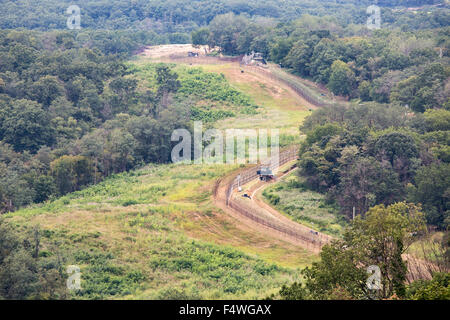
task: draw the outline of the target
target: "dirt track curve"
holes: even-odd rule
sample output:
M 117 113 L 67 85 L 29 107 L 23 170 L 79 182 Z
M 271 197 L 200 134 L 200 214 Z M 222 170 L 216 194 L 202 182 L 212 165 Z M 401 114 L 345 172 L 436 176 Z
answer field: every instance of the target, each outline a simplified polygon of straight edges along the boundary
M 255 196 L 256 192 L 270 185 L 270 183 L 259 182 L 254 185 L 250 192 L 253 196 L 249 199 L 245 199 L 235 192 L 231 193 L 231 201 L 227 201 L 227 195 L 230 185 L 238 174 L 244 170 L 242 170 L 219 181 L 214 192 L 215 205 L 234 218 L 246 225 L 268 236 L 281 239 L 302 247 L 315 253 L 319 253 L 323 245 L 330 242 L 332 238 L 325 234 L 313 230 L 303 225 L 297 223 L 291 220 Z M 277 177 L 278 179 L 288 173 L 288 171 Z M 249 181 L 253 183 L 259 178 Z M 232 206 L 229 202 L 236 204 Z

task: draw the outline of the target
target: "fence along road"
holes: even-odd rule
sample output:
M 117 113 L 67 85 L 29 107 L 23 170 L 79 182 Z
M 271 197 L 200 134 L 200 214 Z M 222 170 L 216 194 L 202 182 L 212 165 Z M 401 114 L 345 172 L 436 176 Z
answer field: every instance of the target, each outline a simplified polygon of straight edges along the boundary
M 311 89 L 298 81 L 294 80 L 295 77 L 285 72 L 272 67 L 268 69 L 259 66 L 245 65 L 241 63 L 243 57 L 242 55 L 233 57 L 216 57 L 201 55 L 197 57 L 188 57 L 183 54 L 173 54 L 168 57 L 170 61 L 187 64 L 212 64 L 235 63 L 239 63 L 241 68 L 263 76 L 279 82 L 287 86 L 309 103 L 318 107 L 333 107 L 340 104 L 343 104 L 344 102 L 337 100 L 333 102 L 330 102 L 316 94 L 313 93 Z
M 289 225 L 280 221 L 274 220 L 269 220 L 265 215 L 260 212 L 266 210 L 262 208 L 251 208 L 237 201 L 232 197 L 233 193 L 238 187 L 259 178 L 257 172 L 262 166 L 269 167 L 273 170 L 291 161 L 298 159 L 299 148 L 294 146 L 281 152 L 278 159 L 268 159 L 258 166 L 254 166 L 243 170 L 226 186 L 226 198 L 225 196 L 226 207 L 230 208 L 241 215 L 250 219 L 260 225 L 280 233 L 295 240 L 300 243 L 305 247 L 314 251 L 320 251 L 321 247 L 331 241 L 331 237 L 321 233 L 313 231 L 293 221 L 289 221 Z M 249 70 L 278 81 L 286 85 L 292 89 L 300 96 L 310 103 L 320 107 L 328 107 L 332 105 L 325 103 L 319 98 L 315 97 L 305 88 L 297 83 L 293 82 L 290 78 L 282 76 L 276 72 L 272 72 L 259 67 L 249 66 L 244 66 Z M 242 60 L 242 56 L 236 57 L 211 57 L 207 56 L 193 57 L 187 57 L 181 54 L 174 54 L 169 57 L 171 61 L 175 61 L 179 63 L 195 64 L 202 63 L 212 64 L 231 63 L 238 63 Z M 217 200 L 219 198 L 218 194 L 222 180 L 218 180 L 214 189 L 214 194 Z
M 300 225 L 293 221 L 289 221 L 289 225 L 275 219 L 270 219 L 262 212 L 266 209 L 262 208 L 258 209 L 249 206 L 242 202 L 236 200 L 233 196 L 234 191 L 240 186 L 259 178 L 257 171 L 262 167 L 270 167 L 273 171 L 287 163 L 298 159 L 299 148 L 295 146 L 281 152 L 280 153 L 278 161 L 274 159 L 269 159 L 261 164 L 241 171 L 237 175 L 228 185 L 226 189 L 226 205 L 230 208 L 260 225 L 278 232 L 299 242 L 305 247 L 314 251 L 319 251 L 323 246 L 331 241 L 331 237 L 312 230 Z
M 338 100 L 330 102 L 323 98 L 319 96 L 319 93 L 313 93 L 311 89 L 294 78 L 296 77 L 280 70 L 276 67 L 264 68 L 257 66 L 245 65 L 241 65 L 241 67 L 255 73 L 279 82 L 287 86 L 292 89 L 295 93 L 311 104 L 317 107 L 334 107 L 337 105 L 343 104 L 344 102 Z

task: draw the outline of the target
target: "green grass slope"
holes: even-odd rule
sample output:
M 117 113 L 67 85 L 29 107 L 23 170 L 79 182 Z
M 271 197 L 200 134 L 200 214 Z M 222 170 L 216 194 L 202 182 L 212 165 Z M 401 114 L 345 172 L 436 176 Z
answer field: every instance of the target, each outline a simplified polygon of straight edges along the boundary
M 18 225 L 40 225 L 43 236 L 41 255 L 56 254 L 68 264 L 79 265 L 82 273 L 82 290 L 74 293 L 74 298 L 99 299 L 135 298 L 150 299 L 187 299 L 262 298 L 275 291 L 283 284 L 297 278 L 298 274 L 295 268 L 286 268 L 262 258 L 256 253 L 235 249 L 225 244 L 215 244 L 214 237 L 197 239 L 186 234 L 196 226 L 195 217 L 201 214 L 210 215 L 214 209 L 211 202 L 212 183 L 235 167 L 217 166 L 160 165 L 147 167 L 133 172 L 116 175 L 97 185 L 39 206 L 30 207 L 8 215 L 9 220 Z

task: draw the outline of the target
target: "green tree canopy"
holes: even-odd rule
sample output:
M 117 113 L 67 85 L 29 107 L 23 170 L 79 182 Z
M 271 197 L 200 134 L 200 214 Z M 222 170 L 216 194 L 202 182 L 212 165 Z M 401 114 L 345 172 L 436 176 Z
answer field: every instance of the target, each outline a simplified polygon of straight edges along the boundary
M 35 153 L 40 147 L 45 145 L 50 146 L 54 141 L 54 129 L 49 125 L 50 120 L 47 113 L 43 109 L 40 104 L 29 100 L 21 99 L 14 102 L 8 111 L 4 109 L 0 116 L 0 123 L 2 127 L 4 141 L 12 145 L 15 151 L 21 151 L 28 150 Z
M 340 60 L 336 60 L 331 67 L 331 73 L 328 84 L 329 89 L 335 94 L 338 95 L 349 96 L 354 88 L 355 81 L 355 77 L 354 73 L 347 64 Z

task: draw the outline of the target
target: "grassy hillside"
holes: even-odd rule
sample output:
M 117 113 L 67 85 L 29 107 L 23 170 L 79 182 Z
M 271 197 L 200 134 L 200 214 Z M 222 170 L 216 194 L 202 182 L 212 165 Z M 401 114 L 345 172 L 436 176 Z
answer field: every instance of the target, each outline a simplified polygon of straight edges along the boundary
M 291 263 L 301 266 L 311 262 L 311 257 L 301 251 L 290 254 L 291 268 L 281 266 L 288 250 L 274 245 L 268 248 L 252 246 L 252 242 L 265 244 L 257 235 L 241 233 L 229 222 L 217 220 L 219 230 L 209 230 L 203 225 L 205 218 L 221 214 L 211 204 L 211 191 L 215 180 L 236 168 L 225 166 L 190 166 L 162 165 L 147 167 L 138 171 L 117 175 L 97 185 L 46 204 L 21 210 L 7 217 L 17 225 L 40 225 L 44 235 L 41 254 L 56 254 L 68 264 L 80 265 L 82 274 L 82 291 L 76 294 L 76 298 L 134 298 L 157 299 L 182 298 L 262 298 L 275 291 L 283 284 L 296 279 L 298 275 Z M 240 250 L 232 248 L 223 241 L 227 238 L 242 246 Z M 196 234 L 196 239 L 190 236 Z
M 226 63 L 207 64 L 200 60 L 192 66 L 181 63 L 175 65 L 174 69 L 180 77 L 185 86 L 180 89 L 182 93 L 190 93 L 191 102 L 195 102 L 194 110 L 197 109 L 198 120 L 205 122 L 215 122 L 214 127 L 220 129 L 234 128 L 241 129 L 276 128 L 280 130 L 280 146 L 287 146 L 300 141 L 299 126 L 315 107 L 302 99 L 286 86 L 281 85 L 277 80 L 268 78 L 265 74 L 261 74 L 249 69 L 242 73 L 238 64 Z M 167 58 L 162 59 L 145 57 L 141 57 L 132 61 L 132 65 L 138 76 L 144 83 L 153 77 L 153 71 L 155 63 L 173 61 Z M 208 82 L 208 90 L 193 89 L 189 85 L 193 80 L 202 87 Z M 215 90 L 215 86 L 220 85 L 222 90 Z M 236 95 L 238 91 L 242 95 Z M 181 94 L 179 98 L 185 98 Z M 146 83 L 150 86 L 151 82 Z
M 170 67 L 177 73 L 181 86 L 174 98 L 180 103 L 186 103 L 190 105 L 191 116 L 191 120 L 196 121 L 201 121 L 205 123 L 212 123 L 227 118 L 234 118 L 247 115 L 254 115 L 260 113 L 261 107 L 255 104 L 252 98 L 242 91 L 235 88 L 230 84 L 222 73 L 205 72 L 202 68 L 198 67 L 190 68 L 185 66 L 172 64 L 166 64 Z M 159 64 L 157 63 L 147 63 L 145 64 L 137 63 L 131 65 L 131 70 L 138 78 L 143 90 L 147 90 L 150 88 L 155 88 L 156 68 Z

